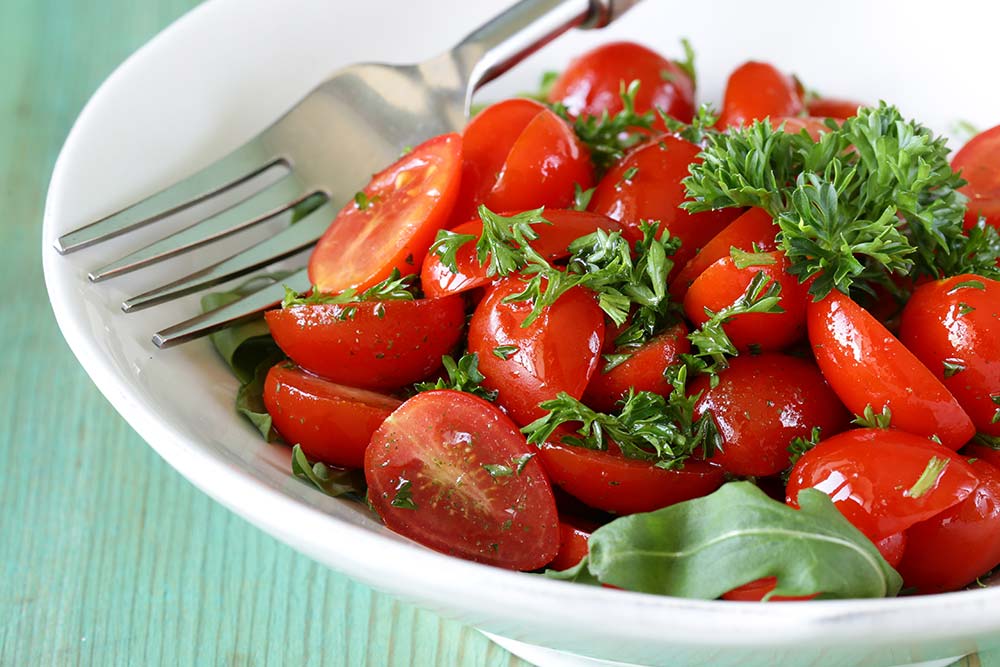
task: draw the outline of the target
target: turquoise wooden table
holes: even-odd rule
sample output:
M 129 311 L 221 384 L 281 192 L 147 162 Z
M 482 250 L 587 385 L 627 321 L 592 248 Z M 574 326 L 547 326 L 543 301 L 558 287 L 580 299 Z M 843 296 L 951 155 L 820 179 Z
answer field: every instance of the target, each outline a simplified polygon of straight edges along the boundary
M 127 55 L 194 4 L 197 0 L 102 0 L 84 3 L 61 0 L 3 0 L 0 6 L 0 277 L 6 293 L 0 313 L 0 417 L 4 435 L 0 440 L 0 565 L 0 665 L 7 667 L 46 665 L 201 665 L 237 667 L 271 665 L 509 667 L 525 665 L 471 629 L 399 603 L 316 564 L 251 527 L 197 491 L 156 456 L 109 406 L 80 368 L 60 336 L 47 304 L 40 264 L 40 223 L 45 189 L 57 152 L 77 113 L 102 79 Z M 982 661 L 1000 667 L 1000 658 Z

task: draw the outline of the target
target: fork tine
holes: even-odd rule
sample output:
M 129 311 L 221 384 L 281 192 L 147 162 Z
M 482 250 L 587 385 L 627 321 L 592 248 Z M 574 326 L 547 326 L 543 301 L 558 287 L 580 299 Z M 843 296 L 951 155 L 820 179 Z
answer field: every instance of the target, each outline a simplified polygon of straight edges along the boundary
M 272 219 L 301 202 L 307 193 L 293 179 L 285 178 L 278 183 L 252 196 L 241 203 L 214 216 L 191 225 L 114 261 L 89 273 L 90 280 L 96 282 L 132 271 L 219 239 Z
M 151 341 L 159 348 L 163 349 L 207 335 L 228 327 L 248 320 L 280 303 L 284 295 L 284 285 L 298 292 L 306 292 L 310 287 L 307 270 L 303 268 L 279 283 L 270 285 L 239 300 L 167 328 L 155 333 Z
M 126 312 L 130 312 L 185 295 L 247 273 L 289 256 L 307 247 L 319 239 L 335 216 L 336 212 L 329 201 L 301 220 L 271 237 L 221 262 L 176 281 L 167 284 L 126 300 L 121 307 Z
M 223 210 L 226 206 L 212 209 L 206 205 L 213 197 L 276 169 L 289 170 L 287 162 L 282 158 L 269 152 L 262 141 L 253 140 L 201 170 L 169 187 L 99 220 L 81 227 L 62 236 L 57 240 L 55 246 L 58 252 L 65 254 L 121 234 L 199 204 L 206 203 L 205 217 Z

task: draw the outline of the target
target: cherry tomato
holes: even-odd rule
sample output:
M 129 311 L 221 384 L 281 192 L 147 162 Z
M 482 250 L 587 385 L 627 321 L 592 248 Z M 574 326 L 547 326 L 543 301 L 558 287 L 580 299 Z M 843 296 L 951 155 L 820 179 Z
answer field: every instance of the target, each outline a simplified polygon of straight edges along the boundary
M 364 455 L 372 435 L 390 413 L 401 405 L 401 401 L 382 394 L 333 383 L 305 372 L 285 362 L 273 366 L 268 373 L 264 384 L 263 401 L 276 430 L 287 442 L 299 444 L 309 459 L 347 468 L 362 468 L 364 461 Z
M 415 395 L 389 416 L 374 435 L 365 456 L 365 470 L 371 504 L 390 529 L 438 551 L 511 569 L 533 570 L 551 561 L 559 549 L 559 522 L 551 488 L 542 469 L 517 427 L 498 408 L 471 394 L 442 389 Z
M 969 198 L 968 208 L 965 218 L 965 227 L 970 228 L 977 224 L 980 216 L 985 216 L 987 224 L 1000 228 L 1000 124 L 977 135 L 956 153 L 952 161 L 952 168 L 959 171 L 968 184 L 959 190 Z
M 697 250 L 740 214 L 740 209 L 724 209 L 695 214 L 691 214 L 678 207 L 686 199 L 686 190 L 681 181 L 689 175 L 688 166 L 696 161 L 701 148 L 674 135 L 664 135 L 634 149 L 608 171 L 597 187 L 590 201 L 589 210 L 603 214 L 621 223 L 626 237 L 633 241 L 641 237 L 639 222 L 648 220 L 660 222 L 660 230 L 668 230 L 670 235 L 681 239 L 682 246 L 673 257 L 677 270 L 693 257 Z
M 694 110 L 694 83 L 685 71 L 674 62 L 639 44 L 631 42 L 614 42 L 600 46 L 577 57 L 554 83 L 549 94 L 549 102 L 561 102 L 573 116 L 585 115 L 598 116 L 607 111 L 612 116 L 623 109 L 620 94 L 623 85 L 627 87 L 633 81 L 639 81 L 640 85 L 635 98 L 636 112 L 641 113 L 658 108 L 673 117 L 684 122 L 691 122 Z
M 630 387 L 636 391 L 649 391 L 666 397 L 673 389 L 664 376 L 666 369 L 679 361 L 679 355 L 689 352 L 690 344 L 687 338 L 688 328 L 681 322 L 664 331 L 635 350 L 620 349 L 616 352 L 630 355 L 626 360 L 606 371 L 602 370 L 595 372 L 588 385 L 583 400 L 589 406 L 599 411 L 612 412 L 618 402 L 626 396 Z M 602 369 L 607 364 L 601 364 Z
M 568 246 L 574 240 L 600 229 L 607 231 L 617 231 L 621 229 L 618 223 L 604 216 L 594 213 L 571 210 L 546 210 L 543 215 L 552 225 L 541 224 L 533 226 L 539 237 L 530 245 L 550 261 L 566 258 L 569 254 Z M 442 264 L 439 254 L 431 253 L 426 254 L 421 273 L 421 284 L 426 295 L 432 298 L 465 291 L 488 284 L 494 279 L 486 276 L 486 267 L 480 264 L 477 257 L 474 240 L 459 248 L 456 257 L 457 273 Z M 452 231 L 457 234 L 469 234 L 479 237 L 482 233 L 482 221 L 474 220 L 455 227 Z
M 718 123 L 719 128 L 725 128 L 748 124 L 755 120 L 762 120 L 767 117 L 771 118 L 797 116 L 804 110 L 801 94 L 797 87 L 793 78 L 782 73 L 770 64 L 750 61 L 736 69 L 729 77 L 725 91 L 722 109 Z
M 898 569 L 906 585 L 916 588 L 920 593 L 935 593 L 959 589 L 1000 564 L 1000 470 L 985 461 L 979 460 L 970 463 L 981 481 L 975 491 L 958 504 L 926 520 L 911 526 L 907 531 L 907 546 L 906 553 Z
M 762 209 L 752 208 L 741 214 L 705 244 L 703 248 L 689 261 L 685 264 L 671 284 L 671 294 L 681 300 L 695 279 L 710 266 L 720 259 L 729 256 L 733 247 L 748 252 L 756 251 L 761 252 L 777 250 L 775 239 L 778 229 L 769 214 Z
M 850 411 L 861 415 L 869 404 L 877 414 L 886 406 L 891 410 L 891 427 L 926 437 L 937 436 L 946 447 L 956 451 L 976 433 L 972 421 L 945 386 L 874 317 L 840 292 L 834 291 L 819 302 L 809 301 L 807 308 L 808 334 L 818 365 L 833 389 Z
M 859 108 L 867 105 L 851 100 L 836 98 L 819 97 L 806 102 L 807 111 L 810 116 L 819 117 L 832 118 L 836 120 L 845 120 L 856 115 Z
M 564 521 L 560 521 L 559 528 L 560 543 L 557 555 L 547 567 L 553 570 L 565 570 L 576 566 L 588 553 L 588 544 L 591 533 Z
M 552 482 L 589 506 L 618 514 L 627 514 L 650 511 L 683 501 L 707 495 L 721 486 L 725 478 L 723 470 L 718 466 L 700 461 L 687 461 L 681 470 L 668 470 L 656 467 L 647 461 L 626 458 L 617 453 L 593 450 L 561 443 L 557 436 L 538 447 L 539 459 Z
M 721 451 L 717 451 L 711 460 L 729 472 L 739 475 L 764 476 L 777 474 L 789 466 L 788 446 L 795 437 L 808 437 L 814 427 L 820 427 L 826 437 L 847 427 L 848 415 L 813 363 L 799 358 L 775 353 L 756 356 L 742 355 L 731 360 L 729 368 L 719 372 L 717 385 L 712 388 L 709 376 L 697 377 L 690 387 L 690 395 L 702 394 L 695 408 L 695 417 L 710 411 L 723 439 Z
M 712 264 L 693 281 L 684 298 L 684 311 L 695 326 L 701 326 L 710 319 L 706 309 L 716 312 L 733 305 L 745 294 L 756 275 L 762 273 L 766 276 L 768 286 L 774 281 L 780 285 L 779 305 L 784 312 L 745 313 L 733 316 L 722 327 L 738 350 L 746 350 L 755 347 L 765 351 L 780 350 L 802 338 L 805 332 L 805 315 L 808 296 L 807 287 L 787 272 L 788 263 L 782 251 L 774 251 L 761 254 L 744 268 L 739 268 L 732 256 L 726 256 Z
M 304 369 L 337 383 L 368 389 L 394 389 L 424 378 L 440 365 L 442 356 L 451 352 L 460 338 L 465 319 L 462 297 L 450 297 L 410 301 L 398 300 L 340 305 L 330 304 L 296 306 L 267 312 L 265 317 L 275 341 L 285 354 Z
M 801 488 L 816 488 L 829 495 L 842 514 L 856 527 L 876 542 L 888 536 L 905 530 L 914 524 L 928 519 L 959 503 L 971 494 L 979 483 L 979 477 L 967 461 L 950 450 L 922 437 L 892 430 L 856 429 L 829 438 L 804 454 L 792 469 L 787 489 L 787 502 L 794 507 Z M 946 465 L 935 473 L 931 466 L 936 460 Z
M 1000 406 L 991 398 L 1000 394 L 1000 283 L 980 276 L 966 274 L 923 284 L 915 290 L 903 311 L 899 336 L 901 341 L 950 391 L 972 419 L 978 432 L 1000 437 L 1000 420 L 996 419 Z
M 344 206 L 316 246 L 310 258 L 308 270 L 310 281 L 323 292 L 336 293 L 349 289 L 361 291 L 382 281 L 397 269 L 404 275 L 415 273 L 439 229 L 447 221 L 458 195 L 462 160 L 462 141 L 458 134 L 447 134 L 427 141 L 375 176 L 363 191 L 366 199 L 364 204 L 353 201 Z
M 465 157 L 462 167 L 461 191 L 451 216 L 449 226 L 453 227 L 474 218 L 478 204 L 484 204 L 493 211 L 527 210 L 541 206 L 566 209 L 573 201 L 576 184 L 585 190 L 593 185 L 593 170 L 587 149 L 582 145 L 569 125 L 543 105 L 527 99 L 512 99 L 495 104 L 483 110 L 472 120 L 463 133 Z
M 541 401 L 554 399 L 560 391 L 580 399 L 596 368 L 604 336 L 604 315 L 590 292 L 579 287 L 569 290 L 527 327 L 521 325 L 533 307 L 527 302 L 504 303 L 506 297 L 519 293 L 524 287 L 524 282 L 517 276 L 502 280 L 494 286 L 473 313 L 469 329 L 469 351 L 479 353 L 479 371 L 486 377 L 482 386 L 499 391 L 498 403 L 506 409 L 515 422 L 523 426 L 546 414 L 538 405 Z

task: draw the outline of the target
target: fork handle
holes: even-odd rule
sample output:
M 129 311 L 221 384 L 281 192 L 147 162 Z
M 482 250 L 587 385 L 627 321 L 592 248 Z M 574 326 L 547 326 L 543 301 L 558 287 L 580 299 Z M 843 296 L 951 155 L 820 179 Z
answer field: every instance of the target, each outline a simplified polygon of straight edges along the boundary
M 532 53 L 559 35 L 574 27 L 587 28 L 603 28 L 641 0 L 522 0 L 470 34 L 452 50 L 451 55 L 458 63 L 467 83 L 467 99 L 479 87 L 501 75 Z

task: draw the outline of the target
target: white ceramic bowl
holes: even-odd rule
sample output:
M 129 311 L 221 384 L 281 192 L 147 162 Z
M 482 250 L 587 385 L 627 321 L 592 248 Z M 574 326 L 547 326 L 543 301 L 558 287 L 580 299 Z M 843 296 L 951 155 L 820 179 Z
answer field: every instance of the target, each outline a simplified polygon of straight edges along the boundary
M 336 66 L 359 60 L 415 61 L 442 49 L 510 2 L 503 0 L 368 0 L 362 4 L 316 0 L 211 0 L 166 30 L 118 69 L 93 97 L 73 129 L 55 167 L 45 211 L 43 260 L 49 293 L 61 329 L 80 362 L 118 411 L 160 455 L 201 489 L 260 528 L 323 563 L 382 590 L 505 637 L 600 658 L 651 665 L 890 665 L 955 656 L 986 647 L 1000 630 L 1000 589 L 900 599 L 761 605 L 683 600 L 573 585 L 474 564 L 434 553 L 389 533 L 355 505 L 326 497 L 290 477 L 287 450 L 266 445 L 232 409 L 236 383 L 205 340 L 167 351 L 155 351 L 149 340 L 151 332 L 195 312 L 194 296 L 133 316 L 121 314 L 120 300 L 182 271 L 187 258 L 96 286 L 88 283 L 85 272 L 149 237 L 144 232 L 65 257 L 57 256 L 51 243 L 61 233 L 172 182 L 252 136 Z M 959 118 L 987 127 L 1000 121 L 1000 87 L 996 87 L 993 46 L 1000 8 L 989 3 L 843 0 L 835 5 L 784 1 L 729 4 L 719 0 L 686 3 L 648 0 L 606 33 L 574 33 L 542 51 L 483 94 L 489 98 L 533 87 L 541 70 L 560 67 L 571 55 L 603 39 L 630 37 L 677 55 L 679 36 L 689 36 L 699 51 L 703 99 L 718 99 L 724 77 L 737 63 L 752 57 L 770 60 L 799 74 L 808 85 L 833 95 L 892 101 L 944 132 Z M 580 664 L 569 657 L 536 651 L 531 658 L 554 665 Z

